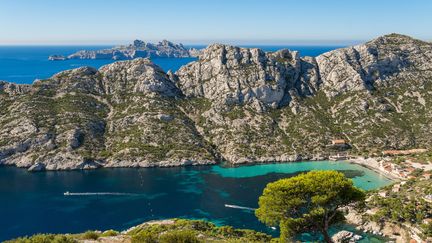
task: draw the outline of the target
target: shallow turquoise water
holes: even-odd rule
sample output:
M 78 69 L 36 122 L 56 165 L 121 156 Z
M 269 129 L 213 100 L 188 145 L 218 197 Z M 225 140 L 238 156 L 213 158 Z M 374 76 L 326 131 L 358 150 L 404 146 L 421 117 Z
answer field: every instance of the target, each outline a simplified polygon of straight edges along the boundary
M 260 176 L 272 173 L 281 173 L 288 174 L 302 172 L 306 172 L 312 170 L 337 170 L 341 171 L 356 170 L 362 171 L 363 175 L 352 178 L 355 185 L 356 186 L 366 190 L 376 189 L 390 184 L 391 180 L 379 174 L 360 165 L 356 164 L 338 161 L 318 161 L 316 162 L 300 162 L 276 164 L 260 164 L 248 166 L 234 167 L 229 167 L 213 166 L 212 171 L 219 174 L 224 177 L 241 178 Z
M 12 167 L 0 167 L 0 241 L 14 237 L 37 233 L 54 233 L 81 232 L 91 229 L 105 230 L 110 229 L 122 230 L 149 220 L 178 217 L 185 218 L 206 219 L 221 225 L 231 225 L 235 227 L 253 229 L 273 234 L 278 234 L 259 222 L 251 211 L 228 208 L 224 204 L 231 204 L 254 208 L 258 207 L 257 201 L 267 183 L 283 178 L 292 177 L 304 171 L 326 169 L 341 171 L 348 177 L 353 179 L 356 185 L 364 189 L 372 189 L 389 184 L 391 181 L 368 169 L 358 165 L 341 162 L 299 162 L 295 163 L 256 165 L 228 168 L 217 166 L 178 167 L 174 168 L 153 168 L 103 169 L 87 171 L 60 171 L 37 173 L 30 173 L 25 170 Z M 76 192 L 108 192 L 125 193 L 123 196 L 108 195 L 88 196 L 63 196 L 65 191 Z

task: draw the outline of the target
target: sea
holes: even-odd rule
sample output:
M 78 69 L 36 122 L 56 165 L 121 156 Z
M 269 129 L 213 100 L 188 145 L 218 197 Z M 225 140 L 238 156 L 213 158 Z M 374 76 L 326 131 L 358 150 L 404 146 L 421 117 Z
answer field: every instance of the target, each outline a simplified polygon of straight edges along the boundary
M 218 225 L 225 225 L 256 230 L 277 236 L 278 232 L 259 222 L 251 209 L 258 208 L 258 199 L 267 183 L 283 178 L 288 178 L 312 170 L 338 170 L 353 180 L 355 185 L 366 190 L 373 190 L 390 184 L 392 181 L 373 171 L 359 165 L 346 162 L 334 162 L 328 161 L 306 162 L 266 164 L 236 167 L 227 167 L 219 165 L 164 168 L 122 168 L 81 171 L 65 171 L 29 172 L 24 169 L 4 166 L 0 168 L 0 241 L 20 236 L 38 233 L 75 233 L 90 230 L 105 230 L 110 229 L 123 230 L 150 220 L 173 218 L 202 219 L 208 220 Z M 303 234 L 298 237 L 305 242 L 319 239 L 319 234 Z M 376 237 L 359 232 L 365 237 L 363 242 L 379 241 Z M 336 231 L 350 226 L 342 225 L 332 229 Z M 232 204 L 238 208 L 225 207 Z M 71 195 L 63 195 L 67 191 Z
M 38 233 L 76 233 L 88 230 L 123 230 L 146 221 L 171 218 L 206 219 L 218 225 L 230 225 L 235 227 L 252 229 L 278 236 L 278 229 L 274 230 L 259 222 L 251 209 L 256 208 L 258 199 L 267 183 L 283 178 L 287 178 L 311 170 L 339 170 L 354 181 L 355 185 L 366 190 L 372 190 L 391 184 L 390 180 L 362 166 L 345 162 L 308 162 L 257 165 L 236 167 L 226 167 L 221 165 L 171 168 L 128 168 L 102 169 L 86 171 L 57 171 L 34 173 L 16 167 L 0 166 L 0 241 L 16 237 Z M 110 48 L 110 46 L 0 46 L 0 80 L 23 84 L 30 84 L 36 79 L 45 79 L 58 72 L 83 66 L 91 66 L 97 68 L 113 62 L 112 60 L 82 60 L 48 61 L 48 56 L 54 54 L 68 55 L 82 49 L 91 50 Z M 256 46 L 245 47 L 257 47 L 269 52 L 286 48 L 299 51 L 301 56 L 316 56 L 340 47 L 334 46 Z M 197 58 L 155 58 L 151 60 L 166 71 L 170 70 L 174 71 Z M 299 235 L 301 241 L 313 241 L 319 239 L 320 235 L 311 233 Z M 383 242 L 379 237 L 357 232 L 365 237 L 363 242 Z M 347 224 L 334 227 L 333 232 L 342 229 L 356 230 Z M 236 207 L 226 207 L 227 203 Z M 192 46 L 199 49 L 204 46 Z M 71 194 L 64 195 L 65 191 Z
M 48 58 L 50 55 L 57 54 L 66 56 L 80 50 L 97 50 L 106 48 L 110 48 L 113 46 L 0 46 L 0 80 L 12 82 L 20 84 L 30 84 L 37 79 L 46 79 L 59 72 L 84 66 L 89 66 L 97 68 L 115 61 L 113 60 L 77 60 L 55 61 L 49 61 Z M 323 53 L 341 47 L 339 46 L 271 46 L 254 45 L 245 47 L 253 47 L 260 48 L 266 51 L 274 51 L 287 48 L 287 49 L 299 51 L 301 56 L 316 56 Z M 183 65 L 196 60 L 196 58 L 153 58 L 152 61 L 166 71 L 171 70 L 175 72 Z M 206 46 L 186 46 L 200 49 Z

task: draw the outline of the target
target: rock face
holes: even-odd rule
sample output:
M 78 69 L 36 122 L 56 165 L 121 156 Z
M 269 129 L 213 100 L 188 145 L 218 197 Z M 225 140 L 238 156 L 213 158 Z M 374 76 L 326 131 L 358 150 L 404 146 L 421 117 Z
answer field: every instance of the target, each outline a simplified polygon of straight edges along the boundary
M 362 237 L 358 235 L 353 235 L 355 234 L 349 231 L 344 230 L 340 231 L 332 236 L 332 241 L 335 243 L 343 243 L 356 242 L 362 238 Z
M 186 57 L 194 57 L 199 54 L 199 50 L 193 48 L 189 49 L 185 48 L 182 44 L 176 44 L 166 40 L 164 40 L 156 44 L 150 43 L 146 43 L 140 40 L 135 40 L 132 45 L 113 47 L 115 48 L 92 51 L 85 50 L 79 51 L 66 57 L 59 55 L 52 55 L 47 59 L 54 61 L 73 59 L 101 59 L 124 60 L 132 59 L 136 58 L 165 57 L 173 57 L 177 58 Z
M 318 76 L 311 77 L 307 74 L 312 73 L 317 74 L 317 64 L 312 58 L 300 58 L 299 53 L 294 51 L 284 50 L 272 53 L 266 53 L 259 49 L 250 49 L 216 44 L 210 46 L 199 56 L 199 60 L 181 68 L 177 73 L 177 77 L 179 86 L 188 97 L 198 97 L 205 98 L 222 106 L 251 104 L 255 102 L 255 106 L 262 108 L 269 107 L 274 108 L 278 108 L 288 103 L 292 100 L 292 95 L 305 96 L 312 95 L 318 86 Z
M 429 148 L 431 141 L 432 111 L 428 108 L 432 101 L 432 44 L 401 35 L 391 34 L 357 46 L 332 51 L 316 57 L 300 57 L 297 52 L 286 50 L 268 53 L 258 49 L 241 48 L 218 44 L 211 45 L 200 53 L 198 60 L 182 67 L 175 73 L 166 73 L 147 59 L 117 62 L 103 67 L 98 70 L 87 67 L 62 72 L 49 79 L 38 81 L 31 85 L 22 85 L 0 82 L 0 163 L 28 167 L 34 170 L 83 169 L 102 167 L 169 166 L 217 163 L 223 161 L 234 163 L 288 161 L 324 159 L 333 152 L 331 139 L 344 139 L 349 145 L 353 154 L 372 154 L 387 149 Z M 151 44 L 135 41 L 132 48 L 151 48 Z M 171 49 L 173 44 L 164 42 L 159 45 Z
M 391 34 L 376 39 L 361 45 L 332 51 L 316 57 L 323 83 L 323 88 L 328 96 L 334 96 L 341 93 L 349 91 L 357 91 L 366 90 L 371 91 L 379 87 L 390 87 L 399 84 L 405 83 L 409 80 L 423 79 L 432 74 L 432 70 L 430 70 L 432 58 L 430 43 L 419 41 L 406 36 L 395 34 Z

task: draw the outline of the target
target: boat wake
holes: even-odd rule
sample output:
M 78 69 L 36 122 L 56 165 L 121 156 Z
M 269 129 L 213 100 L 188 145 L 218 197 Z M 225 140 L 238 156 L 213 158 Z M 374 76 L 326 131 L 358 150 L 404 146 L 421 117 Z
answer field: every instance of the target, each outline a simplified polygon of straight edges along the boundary
M 129 193 L 113 192 L 75 192 L 75 193 L 67 191 L 68 192 L 63 193 L 64 196 L 135 196 L 140 194 Z
M 257 208 L 246 207 L 235 205 L 225 204 L 225 207 L 239 209 L 253 211 L 257 210 L 255 209 Z

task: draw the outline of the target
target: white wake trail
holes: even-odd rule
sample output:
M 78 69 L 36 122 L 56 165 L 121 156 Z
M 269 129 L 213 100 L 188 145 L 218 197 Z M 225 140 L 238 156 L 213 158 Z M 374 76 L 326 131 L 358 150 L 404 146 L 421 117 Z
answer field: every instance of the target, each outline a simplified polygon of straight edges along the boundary
M 139 194 L 130 193 L 112 192 L 74 192 L 68 192 L 68 191 L 62 194 L 65 196 L 93 196 L 104 195 L 121 196 L 132 196 L 137 195 Z
M 225 207 L 239 209 L 254 211 L 256 210 L 256 208 L 246 207 L 235 205 L 225 204 Z

